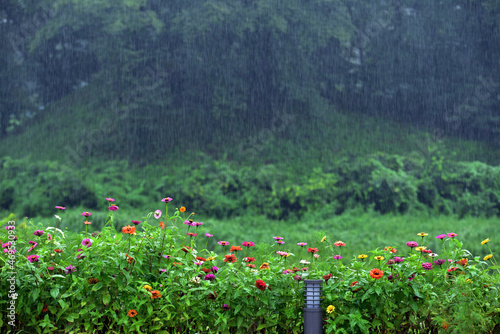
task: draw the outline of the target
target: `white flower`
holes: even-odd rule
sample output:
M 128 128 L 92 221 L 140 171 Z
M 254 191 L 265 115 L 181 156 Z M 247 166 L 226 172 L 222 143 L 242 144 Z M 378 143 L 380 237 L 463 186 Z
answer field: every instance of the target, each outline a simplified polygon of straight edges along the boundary
M 191 279 L 191 283 L 195 284 L 199 284 L 201 283 L 201 279 L 197 276 L 196 276 Z
M 305 260 L 301 260 L 300 263 L 303 264 L 309 264 L 311 263 Z

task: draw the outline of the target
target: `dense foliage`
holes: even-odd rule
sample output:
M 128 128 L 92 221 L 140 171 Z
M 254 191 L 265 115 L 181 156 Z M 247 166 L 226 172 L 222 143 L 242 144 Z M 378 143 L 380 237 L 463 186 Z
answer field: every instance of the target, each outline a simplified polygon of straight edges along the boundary
M 462 248 L 459 235 L 452 232 L 436 236 L 439 246 L 431 251 L 426 245 L 432 236 L 422 232 L 415 236 L 416 240 L 372 250 L 359 250 L 354 259 L 343 259 L 342 250 L 350 245 L 326 235 L 308 244 L 298 240 L 284 240 L 280 236 L 269 237 L 271 242 L 257 245 L 241 236 L 237 242 L 219 241 L 216 249 L 207 249 L 207 240 L 215 237 L 183 207 L 172 209 L 171 198 L 163 198 L 165 207 L 150 213 L 140 221 L 134 220 L 119 233 L 115 231 L 114 214 L 120 209 L 113 198 L 106 198 L 109 212 L 106 225 L 101 232 L 87 232 L 92 219 L 92 212 L 81 213 L 81 233 L 65 233 L 56 227 L 65 218 L 65 207 L 56 206 L 57 213 L 54 226 L 33 225 L 12 220 L 5 223 L 0 234 L 4 251 L 0 254 L 1 299 L 0 326 L 21 333 L 170 333 L 237 333 L 243 330 L 252 333 L 299 333 L 303 331 L 304 279 L 323 279 L 321 307 L 324 311 L 323 325 L 325 332 L 348 333 L 395 333 L 486 332 L 499 330 L 500 311 L 498 267 L 487 238 L 481 243 L 490 254 L 482 259 Z
M 109 139 L 125 144 L 125 150 L 115 153 L 129 157 L 144 153 L 143 141 L 149 141 L 147 154 L 194 141 L 205 147 L 219 138 L 234 139 L 275 124 L 276 115 L 291 114 L 306 120 L 320 118 L 325 106 L 333 104 L 358 113 L 370 114 L 431 127 L 440 133 L 452 133 L 471 138 L 489 138 L 498 131 L 500 28 L 500 4 L 494 0 L 423 2 L 414 0 L 377 2 L 367 1 L 319 0 L 307 1 L 225 0 L 160 1 L 156 0 L 104 1 L 44 0 L 2 0 L 0 8 L 0 70 L 3 77 L 11 79 L 0 86 L 0 132 L 2 136 L 21 130 L 33 117 L 54 115 L 50 107 L 40 110 L 38 106 L 51 104 L 87 85 L 96 88 L 86 111 L 101 119 L 112 114 L 121 124 Z M 97 145 L 98 149 L 111 154 L 113 147 Z M 167 133 L 165 140 L 150 141 Z

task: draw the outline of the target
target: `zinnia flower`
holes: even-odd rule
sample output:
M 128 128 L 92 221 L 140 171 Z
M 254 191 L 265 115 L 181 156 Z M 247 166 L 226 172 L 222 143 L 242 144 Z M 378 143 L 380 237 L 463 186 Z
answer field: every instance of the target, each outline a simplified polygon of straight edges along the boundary
M 329 313 L 330 314 L 334 312 L 335 308 L 333 305 L 329 305 L 326 310 L 328 314 Z
M 154 213 L 154 217 L 157 219 L 159 219 L 161 217 L 162 213 L 162 211 L 160 210 L 156 210 Z
M 205 233 L 205 237 L 210 238 L 214 236 L 208 233 Z
M 205 274 L 204 280 L 208 280 L 211 281 L 215 279 L 215 275 L 213 274 L 207 274 L 206 276 Z
M 453 238 L 459 235 L 457 234 L 452 232 L 448 234 L 449 239 L 450 238 Z
M 272 237 L 276 240 L 280 240 L 285 239 L 279 236 L 276 237 Z
M 55 208 L 61 210 L 65 210 L 66 208 L 67 207 L 59 206 L 55 206 Z
M 447 235 L 446 234 L 442 234 L 435 237 L 438 239 L 442 239 L 446 238 Z
M 378 261 L 380 261 L 384 260 L 384 257 L 382 256 L 375 256 L 374 259 Z
M 59 249 L 54 249 L 54 252 L 59 253 L 63 253 L 63 250 Z
M 308 249 L 308 253 L 309 252 L 314 254 L 318 252 L 318 248 L 313 248 L 309 247 Z
M 143 286 L 143 288 L 144 289 L 150 292 L 152 291 L 152 287 L 150 285 L 147 285 Z
M 107 198 L 105 199 L 109 202 L 113 202 L 116 200 L 112 198 Z
M 334 255 L 333 258 L 335 260 L 342 260 L 342 256 L 340 255 Z
M 168 197 L 167 198 L 163 198 L 161 201 L 165 203 L 167 203 L 173 200 L 171 199 L 173 198 Z
M 127 234 L 131 234 L 136 235 L 136 227 L 134 226 L 124 226 L 122 229 L 122 233 Z
M 135 225 L 137 225 L 141 223 L 142 222 L 135 220 L 130 221 Z
M 44 234 L 44 231 L 42 230 L 37 230 L 32 233 L 36 236 L 40 236 Z
M 198 226 L 202 226 L 203 224 L 203 222 L 192 222 L 192 226 L 197 227 Z
M 196 233 L 189 232 L 185 234 L 189 236 L 191 237 L 193 237 L 197 236 L 197 233 Z
M 93 214 L 89 212 L 82 212 L 81 215 L 87 217 L 91 216 Z
M 396 263 L 400 263 L 404 262 L 404 258 L 400 257 L 394 257 L 393 259 Z
M 266 283 L 262 280 L 261 279 L 257 279 L 255 283 L 255 285 L 259 290 L 264 291 L 267 287 Z
M 5 226 L 5 229 L 8 230 L 14 230 L 15 228 L 15 226 L 11 225 L 7 226 Z
M 134 317 L 138 314 L 136 310 L 132 309 L 131 308 L 128 312 L 128 316 L 130 317 Z
M 179 210 L 181 212 L 185 212 L 186 210 L 187 209 L 183 206 L 181 206 Z
M 109 210 L 114 211 L 118 210 L 119 208 L 119 207 L 115 205 L 111 205 L 109 208 Z
M 415 250 L 419 252 L 421 252 L 425 250 L 427 248 L 424 246 L 418 246 L 420 247 L 416 247 Z
M 255 246 L 254 242 L 249 241 L 245 241 L 241 244 L 245 247 L 253 247 Z
M 388 246 L 383 249 L 386 251 L 391 251 L 389 252 L 396 254 L 394 253 L 398 253 L 397 252 L 396 248 Z
M 91 222 L 89 221 L 84 221 L 84 224 L 87 225 L 91 225 Z
M 85 239 L 83 239 L 82 244 L 82 245 L 87 247 L 88 249 L 92 244 L 92 243 L 91 239 L 87 238 Z
M 338 241 L 334 243 L 334 246 L 337 247 L 345 247 L 346 245 L 345 243 L 341 241 Z
M 483 245 L 489 242 L 491 240 L 488 238 L 484 240 L 481 242 L 481 245 Z
M 411 248 L 413 248 L 418 247 L 418 243 L 414 241 L 410 241 L 406 243 L 407 246 Z
M 333 275 L 333 274 L 330 273 L 321 277 L 326 281 L 327 281 L 334 276 Z
M 358 259 L 361 259 L 363 262 L 368 256 L 365 254 L 360 254 L 362 255 L 358 255 Z
M 492 258 L 494 256 L 491 254 L 487 255 L 482 259 L 485 261 L 486 261 Z
M 153 300 L 154 299 L 161 298 L 161 294 L 160 291 L 156 290 L 152 290 L 151 292 Z
M 260 267 L 261 270 L 266 269 L 270 269 L 270 267 L 268 263 L 266 262 L 264 262 Z
M 230 243 L 226 241 L 219 241 L 218 244 L 224 246 L 228 246 Z
M 30 263 L 38 262 L 39 256 L 37 255 L 28 255 L 27 258 Z
M 162 222 L 160 222 L 160 225 L 161 229 L 164 229 L 165 227 L 164 223 Z
M 255 261 L 255 257 L 245 257 L 243 260 L 246 262 L 253 262 Z
M 300 242 L 296 244 L 300 246 L 302 247 L 307 245 L 308 244 L 304 242 Z
M 229 255 L 225 255 L 224 263 L 225 262 L 233 263 L 237 261 L 237 257 L 233 254 L 227 254 Z
M 375 279 L 379 279 L 383 277 L 383 271 L 382 271 L 379 269 L 375 268 L 371 270 L 369 274 L 370 274 L 371 277 Z
M 66 274 L 72 273 L 76 271 L 76 268 L 73 266 L 71 265 L 65 268 L 66 272 Z
M 419 233 L 416 235 L 422 237 L 428 236 L 428 234 L 423 232 Z
M 434 261 L 434 265 L 436 265 L 440 266 L 446 262 L 446 260 L 444 259 L 438 259 Z
M 323 242 L 326 240 L 326 236 L 324 236 L 321 240 L 320 242 L 322 243 Z
M 230 308 L 230 306 L 226 304 L 223 304 L 222 309 L 225 310 L 229 310 Z
M 230 251 L 231 252 L 237 252 L 242 250 L 243 249 L 239 246 L 231 246 Z
M 424 262 L 423 264 L 422 262 L 422 268 L 426 270 L 431 270 L 433 266 L 432 265 L 432 264 L 428 262 Z

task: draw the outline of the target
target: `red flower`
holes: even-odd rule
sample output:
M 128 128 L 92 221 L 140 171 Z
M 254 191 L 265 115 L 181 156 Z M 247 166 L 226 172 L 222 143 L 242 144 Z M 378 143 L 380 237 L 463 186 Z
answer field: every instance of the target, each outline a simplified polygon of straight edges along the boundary
M 253 257 L 245 257 L 244 260 L 246 262 L 254 262 L 255 260 L 255 258 Z
M 256 266 L 252 264 L 247 264 L 247 267 L 254 268 L 256 268 Z
M 318 252 L 318 248 L 313 248 L 309 247 L 308 250 L 308 252 L 310 252 L 314 254 Z
M 225 262 L 227 262 L 232 263 L 237 261 L 237 257 L 233 254 L 228 254 L 230 255 L 225 255 L 224 263 Z
M 331 274 L 328 274 L 321 277 L 326 281 L 327 281 L 334 276 L 332 275 L 334 274 L 329 273 Z
M 206 273 L 210 273 L 211 271 L 211 269 L 207 268 L 202 268 L 202 271 Z
M 256 281 L 255 286 L 262 291 L 264 291 L 265 290 L 267 286 L 265 282 L 263 280 L 259 279 L 257 280 Z
M 186 246 L 182 248 L 182 252 L 183 250 L 186 254 L 187 253 L 192 249 L 188 246 Z
M 370 276 L 375 279 L 379 279 L 383 277 L 383 271 L 382 271 L 379 269 L 375 268 L 370 271 Z

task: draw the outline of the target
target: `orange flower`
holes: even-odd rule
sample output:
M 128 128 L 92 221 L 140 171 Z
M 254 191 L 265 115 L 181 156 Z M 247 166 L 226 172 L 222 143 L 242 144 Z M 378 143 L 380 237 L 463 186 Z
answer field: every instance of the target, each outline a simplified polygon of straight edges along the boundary
M 154 291 L 151 291 L 152 296 L 150 296 L 154 298 L 152 299 L 161 298 L 161 296 L 160 291 L 156 290 L 152 290 Z
M 87 225 L 91 225 L 91 222 L 89 221 L 85 221 L 84 224 Z
M 163 230 L 165 227 L 165 226 L 163 222 L 160 222 L 160 226 Z
M 260 267 L 260 269 L 270 269 L 270 267 L 268 263 L 266 262 L 264 262 Z
M 137 311 L 133 309 L 130 309 L 128 312 L 128 316 L 131 317 L 135 317 L 137 315 Z
M 183 206 L 181 206 L 179 210 L 181 212 L 185 212 L 186 210 L 187 209 Z
M 191 249 L 192 248 L 188 246 L 184 246 L 182 249 L 182 251 L 185 251 L 183 252 L 188 253 Z
M 239 246 L 231 246 L 230 251 L 231 252 L 235 252 L 240 251 L 243 249 Z
M 232 263 L 237 261 L 237 257 L 233 254 L 228 254 L 230 255 L 225 255 L 224 263 L 225 262 L 227 262 Z
M 196 260 L 206 262 L 207 260 L 207 259 L 200 256 L 198 256 L 197 255 Z
M 122 233 L 127 234 L 131 234 L 136 235 L 136 227 L 134 226 L 124 226 L 122 229 Z
M 100 281 L 96 278 L 89 278 L 88 283 L 91 284 L 95 284 L 99 282 Z
M 181 265 L 182 265 L 182 263 L 174 262 L 173 263 L 174 266 Z
M 462 267 L 465 267 L 468 263 L 468 259 L 464 258 L 459 261 L 459 262 Z
M 383 271 L 380 270 L 376 268 L 375 268 L 370 271 L 370 276 L 375 279 L 379 279 L 383 277 Z
M 127 254 L 125 254 L 128 260 L 128 263 L 132 263 L 132 262 L 134 259 Z
M 443 329 L 447 330 L 449 326 L 449 324 L 445 321 L 443 321 L 442 326 Z

